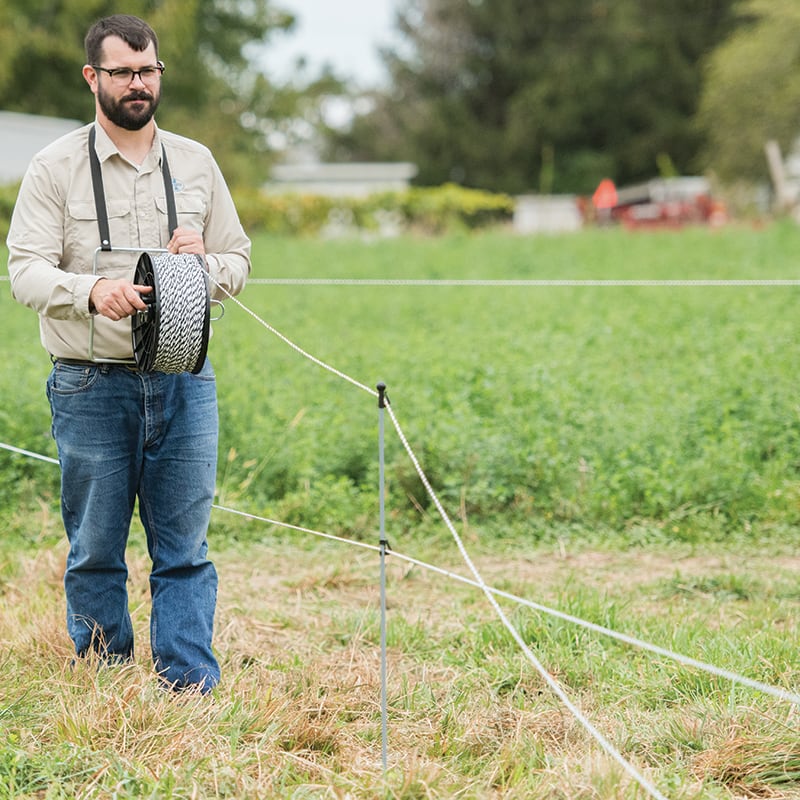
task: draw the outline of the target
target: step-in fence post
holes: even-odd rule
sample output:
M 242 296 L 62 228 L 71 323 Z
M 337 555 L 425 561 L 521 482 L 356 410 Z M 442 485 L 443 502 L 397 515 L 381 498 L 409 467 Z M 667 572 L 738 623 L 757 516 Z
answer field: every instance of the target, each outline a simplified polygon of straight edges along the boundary
M 386 624 L 386 571 L 385 567 L 386 553 L 389 548 L 385 528 L 385 504 L 384 411 L 385 405 L 389 402 L 386 393 L 386 385 L 381 382 L 377 384 L 379 416 L 379 508 L 380 530 L 380 637 L 381 659 L 381 721 L 382 763 L 384 776 L 388 768 L 388 722 L 387 679 L 387 647 Z

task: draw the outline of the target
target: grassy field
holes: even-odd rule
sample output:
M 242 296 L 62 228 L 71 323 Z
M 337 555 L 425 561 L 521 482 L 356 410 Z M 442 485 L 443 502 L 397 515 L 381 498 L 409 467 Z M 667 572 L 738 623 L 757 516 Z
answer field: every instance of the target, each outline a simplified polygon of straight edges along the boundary
M 800 687 L 799 420 L 794 378 L 800 348 L 795 323 L 798 287 L 582 286 L 526 287 L 279 285 L 253 283 L 240 298 L 250 310 L 305 350 L 370 388 L 383 379 L 407 438 L 488 585 L 789 691 Z M 0 450 L 0 798 L 151 797 L 637 798 L 647 796 L 591 739 L 547 688 L 477 589 L 389 557 L 389 773 L 380 764 L 378 561 L 375 553 L 216 510 L 210 536 L 221 579 L 217 643 L 225 678 L 212 699 L 166 697 L 155 686 L 148 658 L 147 558 L 138 524 L 132 532 L 130 592 L 138 640 L 137 663 L 121 670 L 72 663 L 64 622 L 57 467 Z M 599 730 L 669 798 L 800 797 L 799 708 L 504 600 L 501 605 L 546 667 Z M 377 542 L 377 409 L 374 397 L 311 363 L 230 301 L 210 346 L 219 384 L 222 436 L 219 505 L 364 542 Z M 800 279 L 800 231 L 789 225 L 762 229 L 691 230 L 642 236 L 613 231 L 524 239 L 501 234 L 378 242 L 257 239 L 254 278 L 529 279 Z M 49 365 L 37 342 L 35 315 L 13 303 L 6 290 L 0 298 L 4 324 L 0 441 L 53 456 L 43 384 Z M 387 533 L 395 550 L 465 575 L 457 550 L 387 421 Z

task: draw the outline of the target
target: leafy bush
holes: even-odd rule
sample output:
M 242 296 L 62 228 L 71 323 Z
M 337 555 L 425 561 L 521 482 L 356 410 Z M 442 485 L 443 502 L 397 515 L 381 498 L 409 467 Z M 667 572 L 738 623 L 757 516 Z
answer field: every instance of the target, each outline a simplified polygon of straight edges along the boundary
M 326 225 L 334 208 L 334 203 L 332 199 L 316 195 L 287 194 L 283 195 L 269 195 L 254 191 L 238 191 L 234 197 L 241 221 L 246 230 L 252 232 L 262 232 L 278 235 L 305 235 L 319 233 Z
M 399 213 L 407 229 L 430 234 L 439 234 L 463 228 L 476 229 L 507 222 L 513 214 L 515 201 L 509 196 L 461 187 L 454 184 L 447 184 L 437 187 L 413 187 L 403 192 L 378 194 L 368 199 L 364 207 L 373 216 L 381 211 Z
M 440 234 L 462 228 L 477 229 L 510 221 L 514 210 L 514 201 L 510 196 L 463 188 L 450 183 L 440 187 L 424 188 L 416 187 L 400 192 L 377 193 L 363 198 L 335 198 L 316 195 L 292 194 L 273 195 L 250 191 L 236 193 L 235 198 L 242 223 L 248 231 L 287 235 L 304 235 L 340 231 L 408 230 L 428 234 Z

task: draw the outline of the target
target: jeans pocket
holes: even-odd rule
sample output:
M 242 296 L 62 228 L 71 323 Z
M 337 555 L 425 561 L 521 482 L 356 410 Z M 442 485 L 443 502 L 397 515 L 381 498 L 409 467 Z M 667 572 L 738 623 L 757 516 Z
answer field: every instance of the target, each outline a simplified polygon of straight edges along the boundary
M 93 386 L 97 379 L 100 370 L 98 366 L 66 364 L 58 361 L 54 366 L 48 379 L 47 386 L 48 394 L 69 395 L 78 393 L 87 390 Z
M 190 373 L 186 373 L 190 379 L 208 382 L 215 382 L 215 373 L 209 359 L 207 357 L 200 371 L 194 374 Z

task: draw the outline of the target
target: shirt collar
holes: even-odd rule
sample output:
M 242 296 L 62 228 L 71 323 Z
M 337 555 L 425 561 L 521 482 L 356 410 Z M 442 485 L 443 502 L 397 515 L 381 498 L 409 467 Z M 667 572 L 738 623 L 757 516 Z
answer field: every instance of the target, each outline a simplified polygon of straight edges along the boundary
M 101 164 L 114 155 L 119 155 L 120 158 L 124 158 L 114 143 L 100 124 L 96 118 L 94 123 L 96 134 L 95 148 Z M 162 150 L 160 134 L 158 127 L 154 120 L 153 124 L 155 129 L 151 149 L 139 169 L 145 169 L 146 167 L 157 168 L 161 169 L 161 158 Z

